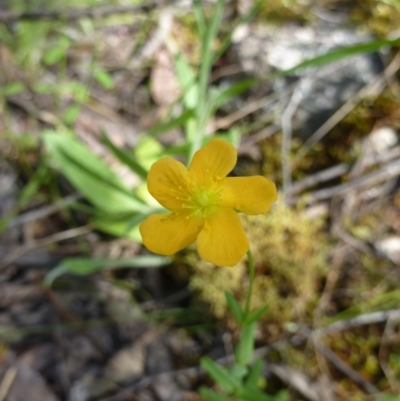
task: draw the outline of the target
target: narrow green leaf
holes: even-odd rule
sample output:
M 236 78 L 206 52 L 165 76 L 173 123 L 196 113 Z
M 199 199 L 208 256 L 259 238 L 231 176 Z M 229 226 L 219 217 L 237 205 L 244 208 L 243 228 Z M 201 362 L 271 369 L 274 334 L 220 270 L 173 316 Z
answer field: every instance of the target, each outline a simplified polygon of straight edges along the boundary
M 200 363 L 200 364 L 207 372 L 226 392 L 230 394 L 234 393 L 237 388 L 237 383 L 235 379 L 231 377 L 228 371 L 222 366 L 216 363 L 208 357 L 202 357 Z
M 242 383 L 243 378 L 248 374 L 248 369 L 246 366 L 235 363 L 232 363 L 234 364 L 230 366 L 229 371 L 230 375 L 239 383 Z
M 66 50 L 64 47 L 58 46 L 52 48 L 45 52 L 44 56 L 43 57 L 43 61 L 45 65 L 49 66 L 54 64 L 61 60 L 66 54 Z
M 143 256 L 137 256 L 132 258 L 120 259 L 102 259 L 80 258 L 66 258 L 55 268 L 48 273 L 45 279 L 46 285 L 51 285 L 54 281 L 57 278 L 64 274 L 68 273 L 76 275 L 82 275 L 82 276 L 94 274 L 106 268 L 112 269 L 121 268 L 157 268 L 171 263 L 172 259 L 169 257 L 154 255 L 147 255 Z
M 268 308 L 268 306 L 266 305 L 264 306 L 249 314 L 249 315 L 245 320 L 245 322 L 249 324 L 257 321 L 267 312 Z
M 196 109 L 197 105 L 198 91 L 198 87 L 196 83 L 196 75 L 193 69 L 185 59 L 181 53 L 175 54 L 174 61 L 175 68 L 177 75 L 178 81 L 183 93 L 183 104 L 187 110 L 192 110 Z
M 215 392 L 212 390 L 205 387 L 200 387 L 199 392 L 202 398 L 206 401 L 232 401 L 231 399 L 224 396 Z
M 258 83 L 260 82 L 255 79 L 247 79 L 239 82 L 230 86 L 229 87 L 218 92 L 213 95 L 212 103 L 211 108 L 211 112 L 214 112 L 229 101 L 235 97 L 239 95 L 248 90 Z
M 31 175 L 29 180 L 27 184 L 23 187 L 19 195 L 18 204 L 19 207 L 22 208 L 26 207 L 29 202 L 38 194 L 40 188 L 43 184 L 45 182 L 49 179 L 49 171 L 48 167 L 41 163 L 37 168 L 35 172 Z
M 149 171 L 153 163 L 154 163 L 162 157 L 163 147 L 159 141 L 149 135 L 140 137 L 138 141 L 134 150 L 135 157 L 138 163 Z
M 383 396 L 376 401 L 400 401 L 400 396 L 386 395 Z
M 101 69 L 97 67 L 95 68 L 94 69 L 93 74 L 98 83 L 100 83 L 104 88 L 108 89 L 112 89 L 114 86 L 114 81 L 111 75 L 102 69 Z
M 193 12 L 195 16 L 199 32 L 201 38 L 203 38 L 206 32 L 207 28 L 205 17 L 200 0 L 194 0 L 193 3 Z
M 276 401 L 276 397 L 268 395 L 258 390 L 250 390 L 246 388 L 240 388 L 237 393 L 237 396 L 247 401 Z
M 70 39 L 64 36 L 61 36 L 58 41 L 57 45 L 49 49 L 44 53 L 43 60 L 44 64 L 48 65 L 52 65 L 58 62 L 67 56 L 66 55 L 66 54 L 69 47 L 71 43 Z
M 244 387 L 247 389 L 251 390 L 253 389 L 254 390 L 258 389 L 259 378 L 260 378 L 262 371 L 262 366 L 263 362 L 259 357 L 255 362 L 251 368 L 249 373 L 246 379 Z
M 122 213 L 143 211 L 146 207 L 143 203 L 136 199 L 134 195 L 111 170 L 106 164 L 82 144 L 74 139 L 57 132 L 48 132 L 43 135 L 43 139 L 50 154 L 59 167 L 62 172 L 77 189 L 92 203 L 101 210 L 108 213 Z
M 187 134 L 187 141 L 192 144 L 188 157 L 188 161 L 190 162 L 195 152 L 199 150 L 205 133 L 205 128 L 209 118 L 210 109 L 209 98 L 209 78 L 213 61 L 214 52 L 213 51 L 213 45 L 219 30 L 225 4 L 225 0 L 217 0 L 213 9 L 211 20 L 208 24 L 208 28 L 206 31 L 202 41 L 202 53 L 201 62 L 198 80 L 198 97 L 196 107 L 196 129 L 193 137 Z
M 9 96 L 16 95 L 23 92 L 25 89 L 25 85 L 21 82 L 11 82 L 4 86 L 3 93 L 5 96 Z
M 222 44 L 214 55 L 213 64 L 221 57 L 230 46 L 232 42 L 232 37 L 237 28 L 242 25 L 247 24 L 257 15 L 261 8 L 267 0 L 258 0 L 253 6 L 246 15 L 243 16 L 238 22 L 231 30 L 231 34 L 230 34 L 223 40 Z
M 140 164 L 136 162 L 132 156 L 125 151 L 115 146 L 104 131 L 102 133 L 102 141 L 107 147 L 119 160 L 130 168 L 134 172 L 139 175 L 142 179 L 146 179 L 148 173 Z
M 251 360 L 254 348 L 254 334 L 256 325 L 256 321 L 243 326 L 239 342 L 236 347 L 235 350 L 236 361 L 240 364 L 247 365 Z
M 67 108 L 63 115 L 63 121 L 67 124 L 71 124 L 75 122 L 75 121 L 78 117 L 81 111 L 81 105 L 77 104 L 73 104 Z
M 369 42 L 357 44 L 332 50 L 324 54 L 305 61 L 300 63 L 291 69 L 280 71 L 275 75 L 289 75 L 301 70 L 311 67 L 316 67 L 331 63 L 351 56 L 374 52 L 385 46 L 391 47 L 400 45 L 400 38 L 395 39 L 384 39 L 374 40 Z
M 225 296 L 229 307 L 235 318 L 238 323 L 241 324 L 243 320 L 243 315 L 244 317 L 243 311 L 239 304 L 236 300 L 233 295 L 228 292 L 225 292 Z
M 55 93 L 55 86 L 53 85 L 48 84 L 44 83 L 38 83 L 33 85 L 33 91 L 40 94 L 51 94 Z
M 128 216 L 125 214 L 109 214 L 106 216 L 100 216 L 94 217 L 91 221 L 91 225 L 95 228 L 99 230 L 114 236 L 119 237 L 126 238 L 131 240 L 135 242 L 141 243 L 142 239 L 139 230 L 139 224 L 147 215 L 147 213 L 138 213 Z M 136 220 L 140 218 L 140 220 L 137 224 Z M 134 224 L 130 223 L 135 220 Z
M 159 124 L 154 127 L 150 130 L 148 131 L 147 135 L 149 135 L 155 137 L 163 133 L 178 127 L 181 127 L 194 115 L 193 110 L 186 110 L 184 113 L 179 116 L 172 119 L 171 119 L 165 123 Z

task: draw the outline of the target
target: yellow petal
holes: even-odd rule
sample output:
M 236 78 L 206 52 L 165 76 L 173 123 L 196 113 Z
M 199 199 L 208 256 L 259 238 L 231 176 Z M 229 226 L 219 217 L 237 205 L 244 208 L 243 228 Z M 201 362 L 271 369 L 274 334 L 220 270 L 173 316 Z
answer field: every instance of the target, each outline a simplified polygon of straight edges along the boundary
M 211 216 L 206 218 L 204 226 L 197 238 L 197 246 L 200 256 L 205 260 L 219 266 L 232 266 L 238 263 L 242 258 L 249 248 L 249 243 L 239 217 L 236 212 L 228 208 L 220 207 L 216 213 Z
M 187 169 L 183 164 L 171 158 L 167 157 L 159 160 L 152 165 L 147 178 L 148 189 L 152 196 L 164 207 L 171 211 L 180 211 L 183 203 L 187 198 Z
M 190 177 L 193 177 L 199 185 L 207 185 L 212 178 L 217 179 L 222 179 L 230 172 L 231 172 L 237 161 L 237 151 L 230 142 L 220 139 L 214 139 L 200 150 L 195 153 L 189 168 Z
M 171 255 L 179 251 L 194 242 L 204 223 L 204 220 L 194 217 L 189 218 L 184 214 L 154 214 L 146 218 L 141 224 L 139 228 L 144 245 L 152 252 L 164 255 Z
M 223 182 L 221 192 L 221 205 L 248 214 L 253 215 L 266 213 L 277 199 L 277 191 L 274 183 L 261 176 L 253 176 L 249 177 L 228 177 Z

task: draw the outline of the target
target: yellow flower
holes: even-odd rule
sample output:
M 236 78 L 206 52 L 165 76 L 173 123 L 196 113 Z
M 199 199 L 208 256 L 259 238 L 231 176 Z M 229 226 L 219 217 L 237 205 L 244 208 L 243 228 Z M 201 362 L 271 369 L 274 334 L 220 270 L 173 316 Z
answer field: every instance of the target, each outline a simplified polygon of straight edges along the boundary
M 140 230 L 144 245 L 152 252 L 164 255 L 171 255 L 181 250 L 197 240 L 197 248 L 200 255 L 204 260 L 219 266 L 232 266 L 239 262 L 249 248 L 249 242 L 236 211 L 252 215 L 266 213 L 277 198 L 275 184 L 261 176 L 241 177 L 226 177 L 236 164 L 238 151 L 229 142 L 219 139 L 214 139 L 196 153 L 188 169 L 181 163 L 169 157 L 163 158 L 153 164 L 148 175 L 148 190 L 158 202 L 172 213 L 149 215 L 141 225 Z

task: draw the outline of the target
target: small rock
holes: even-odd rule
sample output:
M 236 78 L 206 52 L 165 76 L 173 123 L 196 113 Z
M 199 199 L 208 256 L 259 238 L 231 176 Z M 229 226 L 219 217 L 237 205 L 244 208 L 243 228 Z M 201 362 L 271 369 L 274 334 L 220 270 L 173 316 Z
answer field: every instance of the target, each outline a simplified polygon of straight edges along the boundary
M 358 35 L 355 31 L 338 24 L 330 24 L 318 19 L 312 26 L 303 26 L 291 23 L 278 27 L 266 24 L 261 25 L 248 25 L 245 30 L 242 26 L 234 35 L 234 45 L 235 55 L 244 70 L 247 74 L 262 78 L 266 76 L 272 69 L 287 70 L 307 60 L 326 53 L 342 46 L 348 46 L 368 41 L 372 38 L 365 35 Z M 289 78 L 274 80 L 272 84 L 275 92 L 280 92 L 291 84 L 295 75 L 299 78 L 296 90 L 300 97 L 293 118 L 292 125 L 293 133 L 304 140 L 310 136 L 347 101 L 372 80 L 375 76 L 383 71 L 384 67 L 383 59 L 376 53 L 349 57 L 314 69 L 300 71 Z M 276 103 L 263 107 L 264 112 L 276 113 Z M 282 95 L 281 107 L 285 108 L 290 98 Z
M 390 236 L 381 240 L 376 243 L 376 249 L 384 256 L 393 262 L 393 263 L 400 264 L 400 237 L 398 236 Z
M 28 365 L 21 361 L 16 362 L 17 373 L 13 383 L 7 396 L 7 401 L 58 401 L 58 399 L 48 386 L 42 376 Z
M 106 378 L 118 383 L 122 383 L 134 380 L 142 375 L 144 371 L 145 365 L 146 349 L 139 341 L 131 346 L 122 349 L 116 354 L 112 358 L 106 366 L 105 373 Z
M 113 392 L 117 391 L 119 387 L 111 381 L 105 378 L 98 378 L 91 372 L 85 375 L 74 383 L 71 387 L 69 397 L 69 401 L 88 401 L 97 399 Z
M 396 132 L 393 128 L 384 126 L 372 132 L 370 136 L 368 141 L 370 142 L 371 151 L 378 155 L 383 153 L 391 148 L 397 144 L 397 136 Z

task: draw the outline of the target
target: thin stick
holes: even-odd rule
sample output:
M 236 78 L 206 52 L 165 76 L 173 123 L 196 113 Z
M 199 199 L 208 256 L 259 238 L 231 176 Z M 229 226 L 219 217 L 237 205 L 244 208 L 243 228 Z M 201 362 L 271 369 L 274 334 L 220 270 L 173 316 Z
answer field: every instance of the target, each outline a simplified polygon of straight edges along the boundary
M 290 195 L 293 195 L 301 192 L 311 187 L 321 183 L 325 182 L 349 172 L 353 165 L 349 163 L 342 163 L 337 165 L 320 171 L 303 179 L 292 184 Z M 393 159 L 400 157 L 400 147 L 398 146 L 383 153 L 367 159 L 364 165 L 364 169 L 373 166 L 378 163 L 387 162 Z
M 292 170 L 298 163 L 318 141 L 319 141 L 335 126 L 348 114 L 353 110 L 362 99 L 369 95 L 374 94 L 376 97 L 384 89 L 387 80 L 395 74 L 400 69 L 400 53 L 398 53 L 383 73 L 375 77 L 370 83 L 365 86 L 354 96 L 350 99 L 336 112 L 309 138 L 299 150 L 295 158 L 292 163 Z
M 380 183 L 396 177 L 400 174 L 400 160 L 396 160 L 390 163 L 389 163 L 378 170 L 355 179 L 347 183 L 324 189 L 315 191 L 307 194 L 307 200 L 309 204 L 319 201 L 326 200 L 338 195 L 343 195 L 349 191 L 363 188 L 364 187 L 370 187 L 378 185 Z M 288 199 L 288 204 L 296 204 L 300 199 L 300 197 L 294 197 Z
M 10 253 L 7 257 L 0 261 L 0 269 L 7 267 L 21 256 L 27 252 L 40 247 L 44 247 L 56 242 L 76 237 L 82 235 L 86 234 L 92 231 L 93 229 L 90 225 L 86 225 L 81 227 L 75 228 L 54 234 L 39 240 L 27 243 L 19 247 Z
M 8 393 L 11 388 L 12 384 L 13 384 L 17 374 L 17 368 L 15 367 L 10 367 L 6 372 L 1 383 L 0 388 L 0 401 L 4 401 L 7 396 Z
M 292 126 L 292 120 L 295 113 L 299 106 L 302 99 L 303 99 L 300 86 L 297 86 L 293 93 L 289 103 L 282 114 L 281 122 L 283 137 L 282 135 L 281 158 L 281 163 L 283 182 L 283 194 L 285 202 L 287 202 L 287 198 L 291 188 L 292 182 L 292 171 L 289 158 L 290 158 L 290 152 L 292 141 L 292 135 L 293 131 Z
M 313 336 L 319 336 L 336 333 L 340 331 L 347 330 L 364 325 L 368 325 L 373 324 L 384 322 L 388 320 L 396 321 L 400 321 L 400 309 L 392 309 L 394 310 L 382 311 L 374 312 L 356 316 L 356 317 L 336 322 L 324 328 L 320 328 L 313 331 Z
M 29 211 L 18 216 L 13 219 L 7 227 L 14 227 L 18 225 L 33 221 L 44 218 L 61 210 L 69 206 L 77 201 L 81 198 L 80 194 L 75 193 L 61 199 L 55 203 L 41 208 Z
M 340 371 L 351 379 L 355 383 L 360 387 L 370 394 L 378 394 L 379 390 L 371 383 L 368 381 L 357 372 L 348 365 L 341 360 L 331 349 L 323 345 L 320 342 L 316 341 L 314 342 L 316 349 L 322 352 L 323 355 Z
M 160 5 L 167 4 L 169 3 L 165 0 L 154 0 L 142 4 L 134 5 L 117 6 L 113 7 L 111 6 L 98 8 L 70 9 L 65 11 L 59 10 L 44 10 L 28 12 L 4 11 L 0 12 L 0 22 L 7 23 L 12 23 L 21 20 L 32 20 L 51 19 L 56 20 L 60 19 L 66 21 L 72 21 L 84 18 L 99 18 L 117 14 L 132 13 L 140 11 L 143 12 L 148 12 Z

